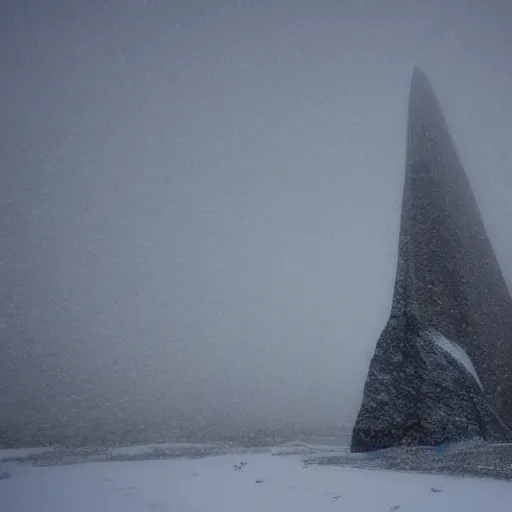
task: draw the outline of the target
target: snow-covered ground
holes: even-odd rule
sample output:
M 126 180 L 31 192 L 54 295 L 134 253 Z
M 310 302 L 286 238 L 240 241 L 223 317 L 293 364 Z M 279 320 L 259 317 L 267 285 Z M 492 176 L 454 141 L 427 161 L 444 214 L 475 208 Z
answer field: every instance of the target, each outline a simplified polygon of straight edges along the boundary
M 183 458 L 155 460 L 96 462 L 51 466 L 37 466 L 27 463 L 4 462 L 2 471 L 10 473 L 10 478 L 0 480 L 0 511 L 5 512 L 167 512 L 292 511 L 292 512 L 332 510 L 363 512 L 440 512 L 445 511 L 484 512 L 510 512 L 512 504 L 512 483 L 493 480 L 381 471 L 372 471 L 343 467 L 304 465 L 300 454 L 278 450 L 264 453 L 236 453 L 196 458 Z

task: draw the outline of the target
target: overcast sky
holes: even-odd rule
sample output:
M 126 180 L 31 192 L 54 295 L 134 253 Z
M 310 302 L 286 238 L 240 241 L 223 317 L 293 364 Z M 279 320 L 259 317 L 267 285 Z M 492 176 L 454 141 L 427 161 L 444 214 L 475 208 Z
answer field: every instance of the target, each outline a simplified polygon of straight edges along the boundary
M 506 0 L 388 0 L 257 1 L 89 0 L 4 0 L 0 2 L 0 160 L 0 310 L 1 330 L 0 387 L 3 423 L 86 424 L 114 416 L 136 423 L 181 414 L 200 425 L 219 420 L 251 426 L 288 420 L 320 424 L 355 420 L 370 357 L 389 313 L 395 268 L 404 164 L 407 96 L 413 65 L 421 65 L 433 83 L 481 207 L 485 223 L 508 282 L 512 284 L 512 4 Z

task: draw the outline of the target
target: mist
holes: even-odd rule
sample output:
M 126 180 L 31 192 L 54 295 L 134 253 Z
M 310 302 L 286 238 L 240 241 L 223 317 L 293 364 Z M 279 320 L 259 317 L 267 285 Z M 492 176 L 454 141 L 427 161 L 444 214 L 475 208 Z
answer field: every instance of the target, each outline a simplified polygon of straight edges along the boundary
M 310 429 L 351 425 L 357 413 L 370 358 L 390 310 L 395 272 L 404 165 L 408 87 L 414 64 L 428 72 L 441 102 L 507 282 L 512 283 L 511 200 L 512 170 L 512 8 L 507 1 L 261 1 L 19 1 L 0 6 L 1 65 L 0 300 L 0 430 L 21 436 L 25 444 L 35 437 L 83 436 L 91 429 L 100 437 L 116 431 L 180 432 L 246 431 L 290 425 Z

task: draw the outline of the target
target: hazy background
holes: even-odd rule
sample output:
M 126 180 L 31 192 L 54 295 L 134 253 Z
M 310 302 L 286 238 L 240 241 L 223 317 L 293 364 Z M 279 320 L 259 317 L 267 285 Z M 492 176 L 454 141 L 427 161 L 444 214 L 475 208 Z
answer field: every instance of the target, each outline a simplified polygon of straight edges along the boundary
M 413 64 L 419 64 L 432 79 L 478 199 L 489 233 L 509 284 L 512 280 L 512 3 L 508 1 L 410 0 L 237 1 L 109 0 L 4 0 L 0 2 L 0 117 L 1 121 L 0 230 L 0 429 L 19 436 L 100 436 L 117 431 L 154 433 L 252 430 L 287 425 L 313 428 L 351 423 L 355 419 L 370 358 L 389 312 L 395 267 L 404 163 L 407 96 Z

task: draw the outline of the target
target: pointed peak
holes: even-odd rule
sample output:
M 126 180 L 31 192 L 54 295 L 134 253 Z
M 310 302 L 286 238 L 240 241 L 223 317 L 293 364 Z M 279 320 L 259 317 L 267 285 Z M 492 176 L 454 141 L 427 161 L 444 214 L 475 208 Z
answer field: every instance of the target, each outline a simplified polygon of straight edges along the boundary
M 422 69 L 417 66 L 414 66 L 413 71 L 411 83 L 411 91 L 418 91 L 422 90 L 424 91 L 428 90 L 432 91 L 432 87 L 428 78 L 426 74 Z
M 413 70 L 413 76 L 417 75 L 421 75 L 424 76 L 425 74 L 422 70 L 418 65 L 414 65 Z
M 448 130 L 441 106 L 433 87 L 425 72 L 417 66 L 415 66 L 413 72 L 411 83 L 409 102 L 409 128 L 414 134 L 415 139 L 419 136 L 426 136 L 429 132 L 435 138 L 445 141 L 445 145 L 449 146 L 453 145 Z M 424 126 L 429 124 L 429 130 L 425 131 Z M 432 134 L 436 132 L 436 137 Z M 424 143 L 423 147 L 428 147 Z

